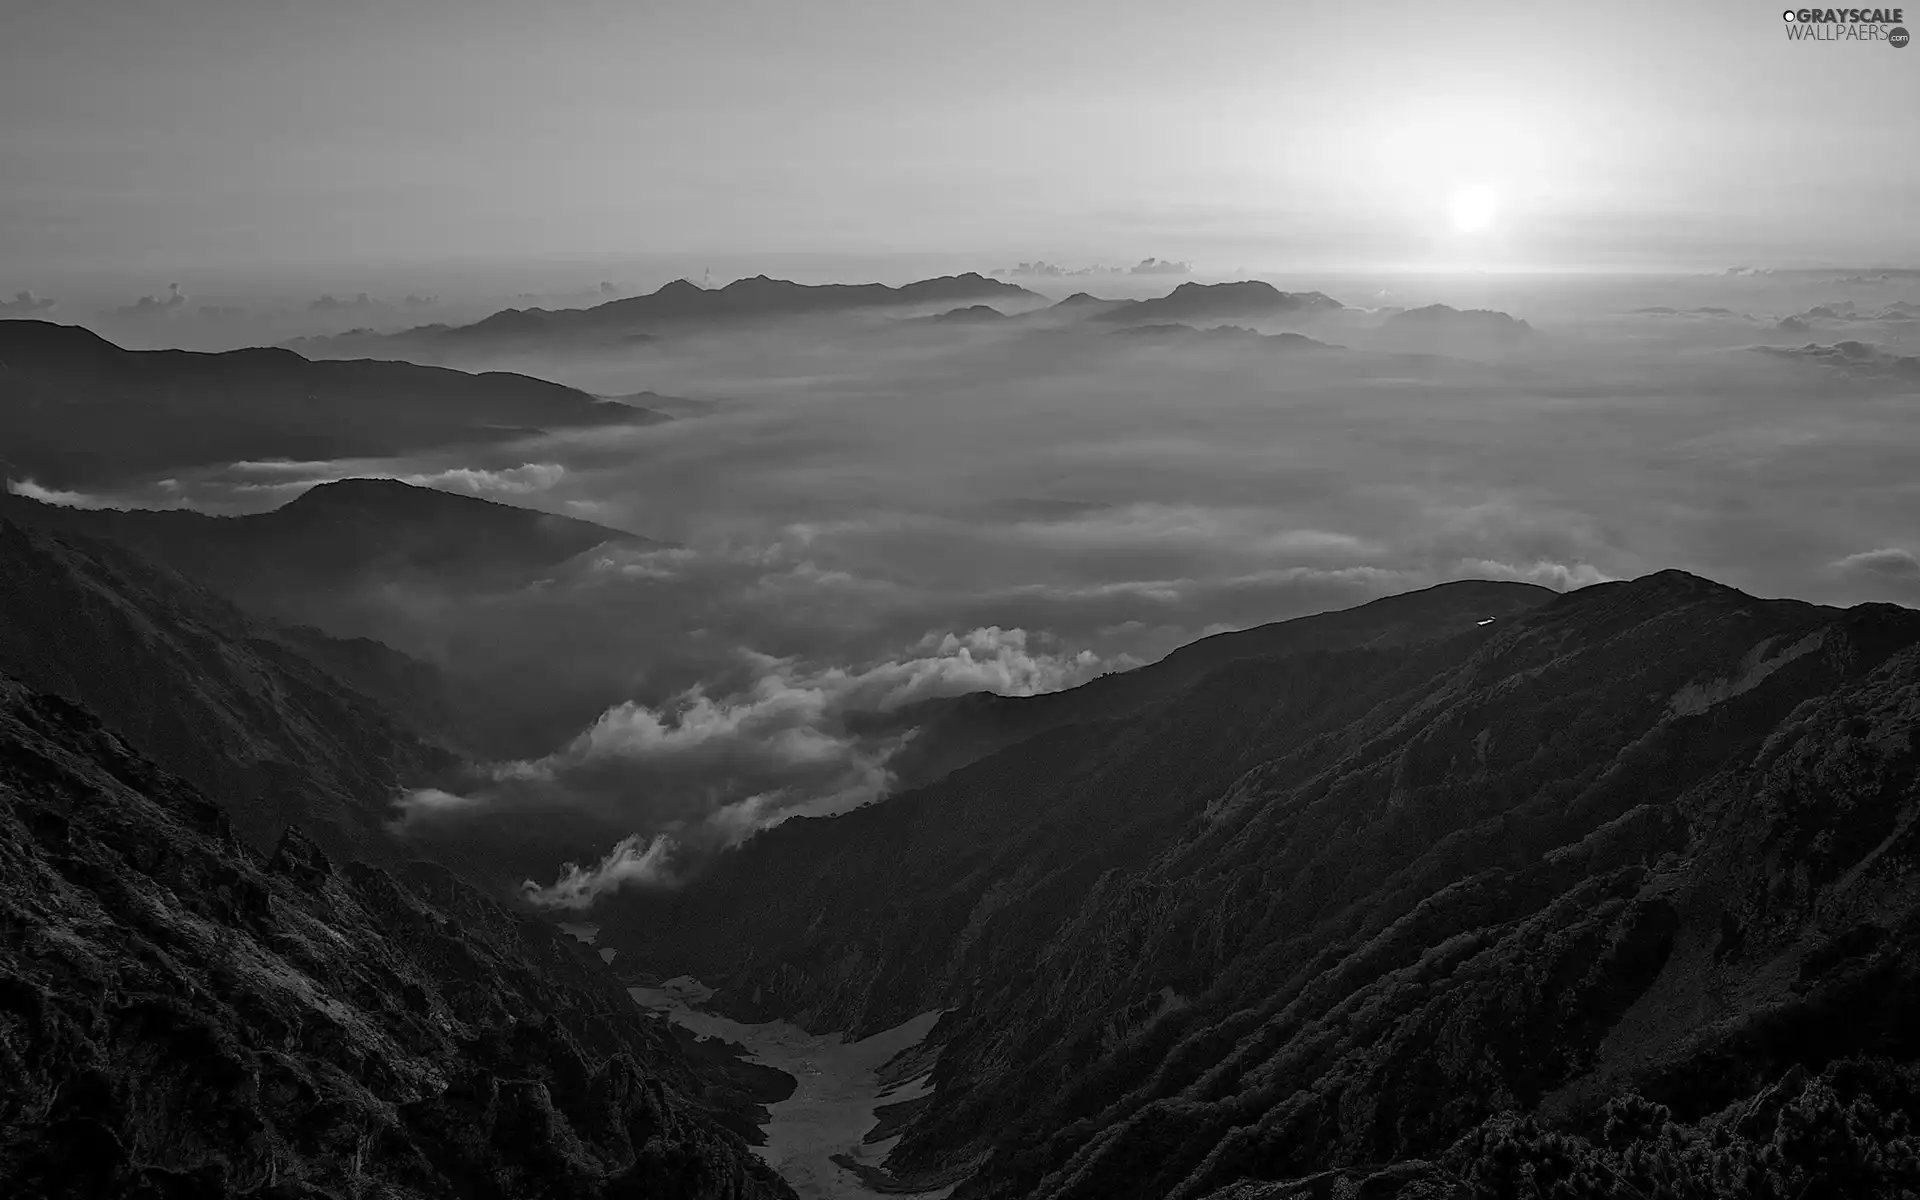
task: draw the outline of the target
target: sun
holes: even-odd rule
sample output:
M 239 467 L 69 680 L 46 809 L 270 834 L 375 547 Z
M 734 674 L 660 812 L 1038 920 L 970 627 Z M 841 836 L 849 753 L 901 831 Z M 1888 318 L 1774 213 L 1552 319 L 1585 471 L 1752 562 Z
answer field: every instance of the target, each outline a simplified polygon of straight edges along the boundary
M 1452 220 L 1456 231 L 1465 234 L 1480 234 L 1492 228 L 1499 213 L 1500 198 L 1496 189 L 1489 185 L 1476 184 L 1459 187 L 1453 194 L 1451 205 Z

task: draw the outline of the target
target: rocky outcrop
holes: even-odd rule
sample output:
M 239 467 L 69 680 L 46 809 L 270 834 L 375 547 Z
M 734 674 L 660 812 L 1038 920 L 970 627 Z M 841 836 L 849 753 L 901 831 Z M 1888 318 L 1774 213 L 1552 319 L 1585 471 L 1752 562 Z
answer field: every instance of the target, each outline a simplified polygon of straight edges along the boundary
M 1289 293 L 1263 281 L 1247 280 L 1211 284 L 1183 283 L 1166 295 L 1098 313 L 1100 320 L 1123 320 L 1130 323 L 1171 322 L 1242 317 L 1309 316 L 1342 310 L 1343 304 L 1319 292 Z
M 1526 322 L 1501 311 L 1482 309 L 1458 310 L 1442 303 L 1390 314 L 1381 326 L 1377 337 L 1383 346 L 1401 350 L 1440 353 L 1495 353 L 1522 348 L 1534 337 L 1535 330 Z
M 0 1078 L 0 1192 L 10 1196 L 535 1197 L 659 1196 L 691 1200 L 744 1200 L 792 1195 L 724 1124 L 750 1125 L 751 1107 L 708 1092 L 667 1034 L 639 1013 L 597 962 L 545 924 L 504 911 L 438 868 L 418 867 L 407 880 L 370 867 L 336 861 L 299 832 L 288 832 L 268 857 L 251 850 L 216 803 L 138 755 L 76 705 L 0 677 Z

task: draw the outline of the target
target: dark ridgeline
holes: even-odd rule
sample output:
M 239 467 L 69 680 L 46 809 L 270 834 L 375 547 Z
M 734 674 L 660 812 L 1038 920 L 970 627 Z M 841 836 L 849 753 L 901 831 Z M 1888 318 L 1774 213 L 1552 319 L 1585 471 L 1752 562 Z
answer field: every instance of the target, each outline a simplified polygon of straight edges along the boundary
M 436 642 L 442 631 L 408 612 L 521 591 L 603 548 L 646 551 L 666 544 L 594 523 L 390 480 L 350 479 L 312 487 L 275 510 L 243 516 L 214 516 L 190 510 L 80 509 L 0 494 L 0 519 L 59 536 L 91 556 L 152 577 L 171 573 L 217 595 L 228 618 L 199 617 L 201 629 L 231 624 L 234 604 L 255 625 L 273 625 L 275 633 L 234 635 L 249 646 L 261 636 L 289 643 L 429 734 L 432 741 L 480 760 L 543 754 L 617 699 L 565 690 L 551 670 L 531 679 L 524 665 L 532 655 L 479 665 Z M 48 656 L 60 642 L 45 639 L 79 615 L 30 606 L 17 626 L 21 640 Z M 111 653 L 102 651 L 78 677 L 106 687 L 115 677 Z M 94 626 L 82 623 L 64 636 L 77 648 L 91 646 Z M 217 673 L 252 650 L 208 656 Z M 431 666 L 388 648 L 389 640 L 434 660 Z M 172 769 L 185 770 L 161 749 L 153 751 Z M 571 856 L 591 852 L 587 846 L 566 849 Z
M 329 358 L 353 357 L 365 353 L 439 361 L 465 355 L 534 351 L 556 347 L 652 341 L 658 332 L 702 325 L 974 302 L 1040 303 L 1045 298 L 1023 287 L 969 272 L 892 287 L 878 283 L 809 285 L 761 276 L 736 280 L 720 288 L 706 289 L 683 279 L 671 282 L 650 294 L 620 299 L 583 309 L 507 309 L 465 326 L 429 325 L 387 334 L 365 330 L 289 343 L 301 352 Z
M 1903 355 L 1855 340 L 1842 340 L 1826 346 L 1813 342 L 1794 348 L 1767 346 L 1754 347 L 1758 351 L 1790 361 L 1813 364 L 1838 370 L 1848 376 L 1869 379 L 1896 379 L 1920 382 L 1920 355 Z M 1795 328 L 1782 321 L 1782 332 L 1803 333 L 1812 331 L 1802 322 Z
M 1112 332 L 1111 336 L 1161 348 L 1195 347 L 1216 350 L 1224 348 L 1244 348 L 1283 351 L 1308 350 L 1332 350 L 1342 348 L 1292 331 L 1266 335 L 1242 326 L 1222 325 L 1202 329 L 1179 323 L 1158 323 L 1126 327 Z
M 1211 284 L 1183 283 L 1164 296 L 1145 300 L 1114 303 L 1102 302 L 1083 293 L 1068 298 L 1089 309 L 1094 319 L 1134 323 L 1181 322 L 1194 319 L 1299 315 L 1311 315 L 1344 309 L 1340 302 L 1318 292 L 1289 293 L 1264 282 L 1251 280 Z
M 1459 310 L 1443 304 L 1433 305 L 1390 313 L 1382 324 L 1377 340 L 1382 347 L 1413 353 L 1502 353 L 1526 348 L 1536 334 L 1530 323 L 1500 311 L 1483 309 Z
M 340 598 L 372 585 L 423 583 L 455 590 L 519 583 L 596 547 L 660 548 L 664 544 L 600 524 L 386 479 L 348 479 L 313 486 L 275 510 L 244 516 L 213 516 L 189 510 L 80 509 L 42 503 L 18 496 L 0 496 L 0 516 L 60 531 L 109 540 L 234 598 L 249 610 L 275 619 L 321 624 Z
M 946 311 L 928 319 L 934 322 L 956 324 L 996 324 L 1010 319 L 1007 314 L 989 305 L 978 304 Z
M 1541 1195 L 1891 1195 L 1920 1181 L 1901 1111 L 1919 1097 L 1920 913 L 1911 881 L 1920 783 L 1920 612 L 1881 604 L 1840 610 L 1757 598 L 1676 571 L 1554 595 L 1514 585 L 1451 585 L 1338 614 L 1205 641 L 1165 663 L 1048 698 L 952 702 L 931 715 L 921 771 L 984 756 L 919 789 L 836 819 L 794 819 L 756 837 L 682 895 L 603 901 L 601 939 L 665 972 L 696 972 L 729 1011 L 863 1033 L 945 1006 L 934 1095 L 913 1112 L 888 1167 L 906 1183 L 964 1179 L 958 1197 L 1294 1197 L 1363 1194 L 1534 1196 L 1517 1172 L 1537 1172 Z
M 47 487 L 65 489 L 125 479 L 148 479 L 176 469 L 257 460 L 320 461 L 354 457 L 385 457 L 437 448 L 511 441 L 537 431 L 665 420 L 665 416 L 522 375 L 494 372 L 475 374 L 402 362 L 310 361 L 287 349 L 256 348 L 219 353 L 125 350 L 84 329 L 38 321 L 0 321 L 0 466 Z

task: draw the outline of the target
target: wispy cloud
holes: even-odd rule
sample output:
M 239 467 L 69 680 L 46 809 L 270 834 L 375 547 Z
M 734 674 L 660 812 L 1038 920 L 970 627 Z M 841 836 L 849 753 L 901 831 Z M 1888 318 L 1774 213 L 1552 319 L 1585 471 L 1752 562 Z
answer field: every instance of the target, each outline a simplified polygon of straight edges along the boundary
M 57 306 L 57 301 L 51 298 L 38 296 L 31 291 L 23 290 L 16 293 L 12 300 L 0 301 L 0 316 L 9 317 L 25 317 L 50 310 Z
M 675 856 L 708 852 L 797 813 L 836 813 L 882 797 L 891 783 L 885 764 L 902 742 L 898 734 L 864 734 L 850 718 L 861 713 L 888 713 L 921 700 L 982 690 L 1024 696 L 1073 686 L 1113 665 L 1088 650 L 1042 649 L 1024 630 L 987 627 L 960 633 L 929 633 L 905 652 L 858 669 L 819 667 L 751 652 L 739 653 L 751 680 L 724 695 L 703 684 L 662 705 L 624 702 L 609 709 L 564 748 L 543 758 L 493 765 L 461 793 L 426 788 L 401 798 L 398 829 L 492 808 L 588 811 L 604 820 L 627 818 L 637 827 L 596 868 L 569 864 L 551 886 L 530 885 L 527 895 L 539 902 L 577 907 L 604 890 L 633 883 L 671 885 Z
M 1920 555 L 1905 549 L 1889 547 L 1848 555 L 1834 564 L 1842 572 L 1861 572 L 1871 575 L 1900 580 L 1920 580 Z
M 162 315 L 186 305 L 188 299 L 177 282 L 169 285 L 164 295 L 143 295 L 130 304 L 108 310 L 103 316 L 122 318 L 136 318 Z

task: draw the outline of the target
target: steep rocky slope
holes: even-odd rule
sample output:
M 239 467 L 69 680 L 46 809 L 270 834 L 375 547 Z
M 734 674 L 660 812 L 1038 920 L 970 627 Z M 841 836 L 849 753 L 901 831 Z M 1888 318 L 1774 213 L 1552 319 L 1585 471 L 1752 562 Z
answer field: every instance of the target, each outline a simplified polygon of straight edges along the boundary
M 1583 590 L 1444 640 L 1229 660 L 1170 698 L 1123 715 L 1052 728 L 888 803 L 828 821 L 795 821 L 755 838 L 683 896 L 619 901 L 601 935 L 702 975 L 733 1009 L 864 1031 L 946 1004 L 934 1098 L 914 1116 L 888 1165 L 906 1179 L 967 1178 L 962 1197 L 1195 1197 L 1250 1179 L 1310 1181 L 1284 1195 L 1343 1195 L 1363 1177 L 1378 1194 L 1437 1194 L 1538 1155 L 1619 1157 L 1640 1138 L 1712 1141 L 1728 1106 L 1756 1106 L 1754 1153 L 1786 1122 L 1901 1102 L 1920 952 L 1914 867 L 1920 614 L 1886 605 L 1843 610 L 1754 598 L 1677 571 Z M 1610 1143 L 1604 1127 L 1637 1094 L 1666 1113 Z M 1899 1162 L 1901 1133 L 1888 1127 L 1867 1140 Z M 1503 1110 L 1552 1127 L 1500 1125 Z
M 373 643 L 339 642 L 311 630 L 284 630 L 247 617 L 221 597 L 112 543 L 17 524 L 0 515 L 0 669 L 36 689 L 57 693 L 98 712 L 139 749 L 225 806 L 245 839 L 269 848 L 287 823 L 299 822 L 332 848 L 368 851 L 380 840 L 396 787 L 454 761 L 436 720 L 437 687 L 431 670 Z
M 336 864 L 298 832 L 287 832 L 269 858 L 247 847 L 220 807 L 134 753 L 77 706 L 0 677 L 0 1077 L 0 1192 L 11 1196 L 534 1197 L 642 1196 L 710 1200 L 792 1196 L 723 1124 L 747 1125 L 751 1101 L 705 1086 L 670 1041 L 583 952 L 548 926 L 503 911 L 435 868 L 419 867 L 406 883 L 372 867 Z
M 563 647 L 575 664 L 593 657 L 590 628 L 558 620 L 527 628 L 463 624 L 496 598 L 522 595 L 578 557 L 605 545 L 643 551 L 660 544 L 604 525 L 385 479 L 349 479 L 315 486 L 275 510 L 242 516 L 215 516 L 188 510 L 86 510 L 0 494 L 0 517 L 23 525 L 110 541 L 221 594 L 251 616 L 281 625 L 313 626 L 335 637 L 321 640 L 293 631 L 304 653 L 413 721 L 424 723 L 478 753 L 496 757 L 542 754 L 614 702 L 615 684 L 554 662 Z M 391 646 L 431 659 L 432 667 L 386 651 Z
M 329 359 L 373 355 L 437 362 L 456 358 L 579 346 L 652 341 L 662 331 L 718 324 L 976 301 L 1031 303 L 1044 299 L 1023 287 L 970 273 L 919 280 L 897 287 L 875 283 L 807 285 L 762 275 L 735 280 L 719 288 L 704 288 L 682 278 L 647 294 L 614 300 L 584 309 L 506 309 L 467 326 L 428 325 L 385 335 L 363 330 L 328 338 L 304 339 L 292 344 L 302 352 Z
M 895 726 L 915 729 L 915 735 L 888 764 L 902 790 L 926 783 L 1006 746 L 1061 726 L 1124 715 L 1175 695 L 1221 665 L 1237 660 L 1352 648 L 1402 646 L 1447 637 L 1525 612 L 1556 597 L 1549 588 L 1515 582 L 1465 580 L 1382 598 L 1363 605 L 1201 638 L 1146 666 L 1101 677 L 1076 688 L 1033 696 L 1005 696 L 986 691 L 922 702 L 892 716 Z

